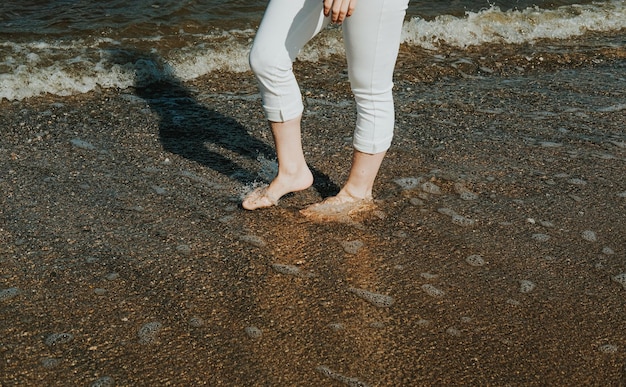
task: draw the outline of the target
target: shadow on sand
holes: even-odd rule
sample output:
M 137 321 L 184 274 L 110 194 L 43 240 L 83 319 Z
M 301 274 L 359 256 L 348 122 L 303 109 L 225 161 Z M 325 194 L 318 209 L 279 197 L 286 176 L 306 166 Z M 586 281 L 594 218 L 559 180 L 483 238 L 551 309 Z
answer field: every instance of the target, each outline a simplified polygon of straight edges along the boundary
M 245 127 L 234 119 L 198 102 L 191 90 L 185 86 L 181 80 L 177 78 L 169 65 L 157 55 L 132 49 L 118 49 L 109 53 L 111 62 L 124 67 L 132 66 L 135 76 L 135 94 L 146 101 L 151 109 L 159 115 L 159 138 L 164 150 L 176 154 L 210 168 L 217 172 L 237 181 L 244 185 L 264 180 L 257 174 L 244 168 L 234 160 L 210 149 L 217 147 L 255 161 L 260 157 L 271 160 L 276 158 L 273 148 L 266 143 L 249 135 Z M 339 187 L 330 180 L 328 176 L 312 168 L 315 180 L 314 187 L 322 197 L 334 195 L 339 191 Z

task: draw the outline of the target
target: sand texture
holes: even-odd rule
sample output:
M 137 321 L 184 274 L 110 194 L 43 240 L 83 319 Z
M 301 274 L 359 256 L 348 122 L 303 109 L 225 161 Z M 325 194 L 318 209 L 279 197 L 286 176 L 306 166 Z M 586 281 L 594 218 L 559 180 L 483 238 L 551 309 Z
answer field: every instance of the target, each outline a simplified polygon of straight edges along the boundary
M 101 91 L 74 97 L 42 97 L 0 105 L 0 386 L 193 386 L 237 386 L 626 385 L 626 64 L 622 61 L 509 76 L 449 77 L 420 81 L 402 77 L 396 81 L 396 137 L 375 186 L 376 211 L 370 216 L 339 223 L 309 222 L 298 210 L 336 192 L 348 174 L 355 109 L 344 74 L 335 64 L 300 72 L 306 104 L 303 134 L 305 151 L 316 180 L 312 189 L 282 198 L 276 207 L 252 212 L 240 208 L 241 195 L 271 178 L 277 165 L 252 74 L 215 74 L 191 84 L 166 84 L 121 91 Z M 337 80 L 330 89 L 315 83 L 316 75 Z

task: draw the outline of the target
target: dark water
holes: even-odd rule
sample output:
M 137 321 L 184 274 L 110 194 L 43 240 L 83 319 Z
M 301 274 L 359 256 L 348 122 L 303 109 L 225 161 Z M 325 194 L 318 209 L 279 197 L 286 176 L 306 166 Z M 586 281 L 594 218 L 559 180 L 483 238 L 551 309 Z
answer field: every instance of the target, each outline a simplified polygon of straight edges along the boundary
M 136 84 L 138 77 L 151 81 L 166 67 L 171 76 L 183 81 L 192 80 L 216 71 L 237 73 L 248 70 L 247 56 L 250 44 L 265 7 L 266 1 L 223 0 L 99 1 L 58 0 L 54 1 L 12 1 L 0 3 L 0 99 L 18 100 L 47 93 L 62 95 L 80 94 L 99 88 L 124 88 Z M 568 42 L 573 37 L 596 34 L 596 47 L 614 47 L 625 42 L 618 37 L 626 27 L 626 4 L 623 0 L 591 1 L 489 1 L 470 0 L 442 2 L 411 1 L 403 32 L 403 41 L 406 45 L 422 48 L 434 54 L 443 45 L 464 49 L 491 44 L 502 46 L 532 44 L 540 40 L 553 40 L 555 45 L 573 49 Z M 341 35 L 339 29 L 332 28 L 304 49 L 299 59 L 314 62 L 334 54 L 342 55 Z M 610 39 L 604 39 L 602 34 L 611 35 Z M 416 62 L 411 68 L 420 67 Z

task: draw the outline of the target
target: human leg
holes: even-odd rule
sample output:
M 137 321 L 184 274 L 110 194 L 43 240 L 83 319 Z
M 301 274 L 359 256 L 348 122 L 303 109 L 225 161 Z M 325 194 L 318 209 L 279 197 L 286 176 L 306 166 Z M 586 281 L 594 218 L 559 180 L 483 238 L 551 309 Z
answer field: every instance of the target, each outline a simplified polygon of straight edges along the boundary
M 343 28 L 350 81 L 357 105 L 357 121 L 354 136 L 354 152 L 349 176 L 345 184 L 337 195 L 310 207 L 302 212 L 306 215 L 319 216 L 320 212 L 336 214 L 338 212 L 330 207 L 334 205 L 345 210 L 351 210 L 363 208 L 365 202 L 371 201 L 374 182 L 393 136 L 394 118 L 394 110 L 392 92 L 393 82 L 392 78 L 399 47 L 402 27 L 408 0 L 359 0 L 358 5 L 351 17 L 346 19 Z M 350 209 L 349 203 L 354 203 L 354 209 Z
M 270 122 L 270 126 L 273 134 L 276 151 L 279 162 L 278 174 L 267 187 L 263 187 L 256 190 L 244 198 L 241 206 L 245 209 L 251 210 L 275 205 L 280 197 L 288 193 L 303 190 L 311 186 L 313 182 L 313 176 L 305 161 L 301 143 L 300 117 L 284 122 Z
M 306 189 L 314 182 L 311 172 L 306 164 L 302 150 L 300 125 L 303 108 L 302 99 L 298 85 L 292 70 L 292 64 L 301 48 L 314 36 L 329 23 L 322 15 L 322 2 L 315 0 L 272 0 L 269 4 L 256 36 L 250 55 L 250 65 L 257 78 L 263 102 L 263 107 L 270 124 L 276 148 L 278 160 L 278 174 L 268 187 L 256 190 L 244 199 L 242 206 L 247 209 L 255 209 L 274 205 L 280 197 L 287 193 Z

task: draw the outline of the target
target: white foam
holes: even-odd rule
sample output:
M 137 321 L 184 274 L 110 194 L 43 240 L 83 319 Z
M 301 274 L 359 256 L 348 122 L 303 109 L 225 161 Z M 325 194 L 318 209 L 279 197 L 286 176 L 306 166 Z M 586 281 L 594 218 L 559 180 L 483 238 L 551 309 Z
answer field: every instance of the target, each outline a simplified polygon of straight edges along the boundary
M 540 9 L 535 7 L 522 10 L 501 11 L 497 6 L 478 12 L 469 12 L 463 17 L 444 15 L 429 21 L 416 17 L 404 24 L 402 40 L 406 43 L 420 46 L 427 49 L 436 49 L 442 43 L 462 48 L 489 43 L 506 43 L 513 44 L 532 43 L 540 39 L 565 39 L 592 31 L 616 31 L 626 27 L 626 5 L 622 0 L 598 4 L 566 6 L 551 10 Z

